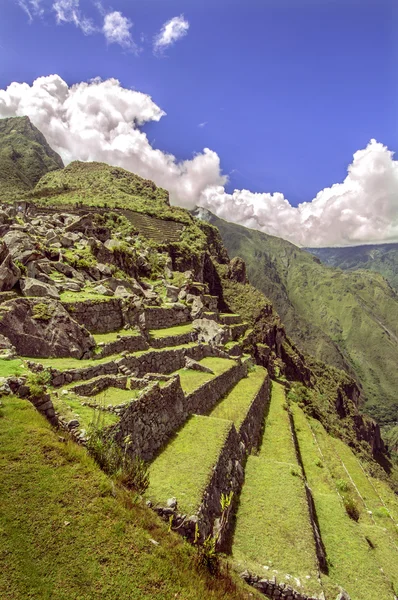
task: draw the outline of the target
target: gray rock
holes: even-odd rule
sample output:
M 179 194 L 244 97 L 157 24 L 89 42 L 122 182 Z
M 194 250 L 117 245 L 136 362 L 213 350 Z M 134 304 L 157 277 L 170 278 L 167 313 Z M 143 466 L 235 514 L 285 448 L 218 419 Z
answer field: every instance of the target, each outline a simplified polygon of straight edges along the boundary
M 191 313 L 191 317 L 193 320 L 201 317 L 204 311 L 204 306 L 203 302 L 200 297 L 195 297 L 195 298 L 192 303 Z
M 105 264 L 101 263 L 96 264 L 97 268 L 103 276 L 107 277 L 111 277 L 112 273 L 112 272 L 109 266 Z
M 171 285 L 167 285 L 166 283 L 166 290 L 167 298 L 172 302 L 177 302 L 179 298 L 179 293 L 180 291 L 178 287 Z
M 22 292 L 24 296 L 37 297 L 46 297 L 55 299 L 59 299 L 59 295 L 55 287 L 46 283 L 44 283 L 36 279 L 28 277 L 28 278 L 21 279 L 20 284 Z
M 194 329 L 198 332 L 198 341 L 206 343 L 218 344 L 222 344 L 223 328 L 219 324 L 214 321 L 210 319 L 198 319 L 194 320 L 192 324 Z
M 198 371 L 214 374 L 214 373 L 210 368 L 205 366 L 198 362 L 193 359 L 186 357 L 185 362 L 185 368 Z
M 18 281 L 21 275 L 21 272 L 19 268 L 15 266 L 8 251 L 0 266 L 0 291 L 8 291 L 12 289 Z M 6 250 L 5 244 L 3 247 Z
M 78 324 L 68 313 L 58 301 L 43 298 L 39 300 L 31 298 L 20 298 L 4 302 L 1 306 L 5 309 L 2 313 L 0 321 L 0 334 L 9 339 L 19 355 L 34 357 L 69 357 L 81 358 L 95 347 L 95 341 L 86 329 Z
M 78 428 L 80 424 L 78 420 L 76 419 L 72 419 L 74 420 L 70 420 L 67 424 L 67 428 L 70 430 Z
M 107 296 L 113 296 L 113 291 L 108 288 L 101 284 L 96 286 L 93 289 L 94 292 L 100 294 Z
M 25 265 L 32 260 L 35 260 L 39 258 L 44 258 L 43 254 L 37 249 L 35 240 L 29 235 L 21 231 L 10 231 L 3 237 L 3 241 L 6 245 L 13 260 L 18 260 Z
M 115 289 L 114 295 L 117 297 L 126 298 L 131 296 L 131 292 L 128 291 L 124 286 L 120 285 Z
M 166 506 L 167 508 L 176 509 L 177 507 L 177 499 L 174 497 L 167 499 Z

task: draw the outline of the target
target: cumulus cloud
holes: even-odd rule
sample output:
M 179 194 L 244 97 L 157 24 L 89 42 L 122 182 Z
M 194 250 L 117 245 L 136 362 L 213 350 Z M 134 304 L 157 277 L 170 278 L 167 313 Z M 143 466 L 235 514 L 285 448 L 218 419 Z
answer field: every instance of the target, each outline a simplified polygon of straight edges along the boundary
M 79 83 L 70 87 L 57 74 L 36 79 L 32 85 L 14 82 L 5 90 L 0 90 L 0 117 L 28 115 L 36 126 L 42 131 L 50 145 L 61 155 L 66 164 L 75 159 L 85 161 L 101 161 L 120 166 L 152 180 L 169 190 L 172 203 L 192 208 L 196 205 L 203 190 L 209 186 L 223 185 L 227 179 L 221 175 L 219 156 L 207 148 L 191 159 L 180 162 L 171 154 L 165 153 L 151 146 L 145 133 L 139 127 L 150 121 L 159 121 L 165 114 L 147 94 L 123 88 L 115 78 L 104 81 L 96 79 L 88 83 Z
M 137 52 L 137 47 L 133 40 L 130 30 L 133 26 L 132 22 L 119 11 L 115 11 L 105 15 L 104 19 L 103 32 L 107 42 L 110 44 L 115 43 L 126 49 L 130 49 Z
M 80 8 L 79 0 L 58 0 L 53 3 L 53 9 L 55 12 L 57 24 L 68 23 L 73 23 L 76 27 L 80 28 L 85 35 L 89 35 L 95 32 L 96 29 L 91 20 L 82 15 Z
M 307 246 L 324 246 L 353 245 L 362 243 L 398 241 L 398 161 L 393 160 L 393 153 L 375 140 L 371 140 L 365 149 L 355 152 L 346 177 L 343 182 L 321 190 L 312 201 L 303 203 L 294 208 L 282 193 L 253 193 L 247 190 L 236 190 L 231 194 L 227 194 L 222 186 L 208 188 L 202 192 L 200 204 L 225 219 L 289 240 L 298 245 Z
M 355 245 L 361 243 L 398 241 L 398 162 L 386 147 L 373 139 L 366 148 L 355 152 L 345 180 L 321 191 L 312 201 L 293 207 L 282 193 L 254 193 L 248 190 L 235 190 L 231 195 L 225 191 L 226 177 L 222 175 L 219 156 L 208 148 L 190 159 L 178 162 L 174 156 L 154 148 L 141 128 L 147 122 L 160 120 L 166 114 L 148 95 L 122 87 L 115 79 L 79 83 L 70 87 L 57 75 L 38 78 L 32 85 L 14 82 L 5 90 L 0 90 L 0 117 L 28 115 L 36 126 L 43 132 L 51 146 L 60 153 L 66 164 L 75 159 L 85 161 L 98 160 L 123 167 L 153 181 L 169 190 L 171 201 L 175 204 L 189 208 L 199 205 L 228 220 L 281 237 L 303 246 Z
M 163 52 L 168 47 L 172 45 L 187 34 L 189 29 L 189 22 L 185 19 L 183 15 L 180 15 L 171 19 L 165 23 L 163 25 L 160 31 L 154 39 L 154 50 L 157 52 Z

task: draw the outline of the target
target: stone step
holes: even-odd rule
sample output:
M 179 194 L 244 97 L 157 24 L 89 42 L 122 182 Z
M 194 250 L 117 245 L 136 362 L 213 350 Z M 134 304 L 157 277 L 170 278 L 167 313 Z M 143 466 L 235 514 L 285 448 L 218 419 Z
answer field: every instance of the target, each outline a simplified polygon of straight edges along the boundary
M 224 313 L 220 313 L 219 316 L 219 322 L 222 324 L 229 325 L 240 324 L 242 320 L 240 315 L 236 314 Z

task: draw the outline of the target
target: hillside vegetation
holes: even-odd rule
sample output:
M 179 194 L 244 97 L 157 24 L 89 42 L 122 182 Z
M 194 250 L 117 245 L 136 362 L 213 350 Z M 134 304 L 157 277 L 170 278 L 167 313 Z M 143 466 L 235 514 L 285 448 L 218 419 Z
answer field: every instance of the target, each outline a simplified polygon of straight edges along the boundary
M 398 291 L 398 244 L 392 243 L 390 244 L 375 244 L 350 247 L 322 248 L 307 248 L 306 250 L 317 257 L 326 265 L 339 268 L 350 271 L 362 269 L 373 271 L 381 274 L 388 281 L 395 291 Z
M 43 135 L 30 121 L 27 117 L 16 117 L 18 118 L 0 119 L 0 188 L 2 201 L 17 199 L 33 188 L 43 175 L 50 171 L 63 168 L 62 158 L 48 145 Z
M 218 227 L 226 247 L 231 256 L 240 256 L 246 263 L 248 276 L 251 282 L 273 302 L 289 334 L 301 350 L 337 367 L 349 369 L 363 388 L 367 412 L 381 423 L 398 421 L 398 297 L 383 277 L 377 273 L 370 271 L 346 272 L 324 266 L 315 257 L 284 240 L 225 221 L 207 213 L 206 219 Z

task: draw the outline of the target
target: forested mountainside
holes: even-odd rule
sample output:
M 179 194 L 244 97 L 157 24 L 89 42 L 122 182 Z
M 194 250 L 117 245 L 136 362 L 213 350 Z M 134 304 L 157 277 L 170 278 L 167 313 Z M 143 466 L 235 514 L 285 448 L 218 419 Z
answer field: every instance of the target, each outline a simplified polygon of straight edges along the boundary
M 289 600 L 393 600 L 398 593 L 397 472 L 375 422 L 360 413 L 360 389 L 350 374 L 304 354 L 296 347 L 269 298 L 248 282 L 244 260 L 230 257 L 217 228 L 170 204 L 166 191 L 130 172 L 101 163 L 74 163 L 56 170 L 50 164 L 38 183 L 12 189 L 13 174 L 8 180 L 7 195 L 0 208 L 0 445 L 0 504 L 0 596 L 6 600 L 90 598 L 150 599 L 176 598 L 245 599 L 264 596 Z M 21 177 L 30 151 L 28 132 L 25 152 L 21 144 Z M 284 268 L 290 271 L 289 255 Z
M 202 217 L 219 228 L 224 244 L 231 256 L 240 256 L 245 260 L 249 278 L 274 304 L 289 334 L 301 350 L 335 366 L 348 370 L 363 388 L 366 411 L 383 424 L 395 424 L 398 419 L 398 348 L 398 296 L 385 279 L 381 275 L 370 270 L 347 272 L 323 265 L 318 258 L 282 239 L 227 222 L 199 209 Z

